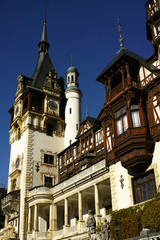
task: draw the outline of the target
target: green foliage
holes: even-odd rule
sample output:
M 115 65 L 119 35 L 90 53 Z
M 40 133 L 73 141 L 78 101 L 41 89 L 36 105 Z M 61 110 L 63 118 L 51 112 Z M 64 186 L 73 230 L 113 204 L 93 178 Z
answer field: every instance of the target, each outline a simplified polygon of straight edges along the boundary
M 133 237 L 138 236 L 141 230 L 141 219 L 142 211 L 139 206 L 138 208 L 136 205 L 136 207 L 132 207 L 125 209 L 120 210 L 118 211 L 112 212 L 112 216 L 110 225 L 110 229 L 111 239 L 116 239 L 116 234 L 114 230 L 113 224 L 115 219 L 117 219 L 120 225 L 119 236 L 119 240 Z
M 144 226 L 144 228 L 148 228 L 153 232 L 155 232 L 160 231 L 160 198 L 158 195 L 157 198 L 153 200 L 147 202 L 142 205 L 133 207 L 130 207 L 126 209 L 120 209 L 122 210 L 112 212 L 111 216 L 110 229 L 111 239 L 116 239 L 116 234 L 114 230 L 114 225 L 113 227 L 114 220 L 118 220 L 118 221 L 120 225 L 119 235 L 119 239 L 121 240 L 133 237 L 139 236 L 141 231 Z
M 158 198 L 156 199 L 151 201 L 146 204 L 145 205 L 143 211 L 143 213 L 141 221 L 143 227 L 148 228 L 152 231 L 155 232 L 156 232 L 160 231 L 160 198 Z

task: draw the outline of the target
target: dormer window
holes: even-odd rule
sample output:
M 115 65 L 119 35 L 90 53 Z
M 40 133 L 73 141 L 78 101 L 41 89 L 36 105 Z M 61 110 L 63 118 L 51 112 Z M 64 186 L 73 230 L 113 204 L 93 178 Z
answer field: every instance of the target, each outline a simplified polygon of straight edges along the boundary
M 132 122 L 133 128 L 140 127 L 141 126 L 139 112 L 138 105 L 131 105 L 131 109 L 130 107 L 131 111 Z
M 123 132 L 127 131 L 128 127 L 128 123 L 126 111 L 126 106 L 124 106 L 115 113 L 116 120 L 117 134 L 118 135 L 122 134 Z

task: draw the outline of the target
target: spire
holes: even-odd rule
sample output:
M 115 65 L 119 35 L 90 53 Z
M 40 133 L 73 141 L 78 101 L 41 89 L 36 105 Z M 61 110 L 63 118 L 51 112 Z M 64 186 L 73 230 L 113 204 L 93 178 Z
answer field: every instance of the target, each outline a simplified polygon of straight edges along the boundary
M 121 32 L 121 26 L 119 21 L 119 17 L 117 17 L 118 26 L 118 30 L 120 35 L 119 41 L 120 43 L 120 47 L 123 48 L 124 47 L 123 44 L 123 40 Z
M 46 23 L 46 11 L 47 1 L 45 1 L 45 15 L 43 27 L 42 33 L 41 40 L 38 45 L 39 47 L 39 52 L 47 52 L 50 45 L 49 44 L 47 40 L 47 36 Z

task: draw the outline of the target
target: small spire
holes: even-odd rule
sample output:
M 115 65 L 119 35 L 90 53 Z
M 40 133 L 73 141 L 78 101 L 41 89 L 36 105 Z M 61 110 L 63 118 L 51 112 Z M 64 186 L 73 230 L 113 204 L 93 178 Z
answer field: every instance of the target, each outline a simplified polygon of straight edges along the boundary
M 118 26 L 118 30 L 120 35 L 120 38 L 119 39 L 121 48 L 125 47 L 123 45 L 123 40 L 121 32 L 121 26 L 119 21 L 119 17 L 117 17 Z
M 88 117 L 88 103 L 86 101 L 86 117 Z
M 71 54 L 71 65 L 73 68 L 73 58 Z

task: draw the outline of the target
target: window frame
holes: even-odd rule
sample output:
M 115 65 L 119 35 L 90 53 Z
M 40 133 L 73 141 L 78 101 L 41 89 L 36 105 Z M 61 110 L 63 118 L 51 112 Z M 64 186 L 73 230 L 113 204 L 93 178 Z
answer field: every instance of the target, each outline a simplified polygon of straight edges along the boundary
M 54 155 L 49 154 L 45 153 L 44 152 L 44 156 L 43 163 L 45 164 L 54 165 Z
M 53 186 L 53 177 L 48 176 L 44 175 L 44 186 L 50 187 Z M 50 180 L 48 179 L 52 180 L 52 182 L 48 182 L 46 181 L 47 179 Z
M 141 127 L 141 121 L 139 111 L 138 105 L 136 104 L 132 104 L 130 107 L 131 116 L 132 122 L 132 127 L 134 128 Z M 135 115 L 136 117 L 138 119 L 135 119 Z
M 117 133 L 118 136 L 122 134 L 128 130 L 129 126 L 128 127 L 128 122 L 127 111 L 126 106 L 121 107 L 118 111 L 115 112 L 116 125 Z M 118 124 L 118 123 L 120 123 L 119 127 Z M 121 128 L 120 126 L 121 124 Z M 121 129 L 118 129 L 119 128 Z
M 156 197 L 157 191 L 156 183 L 155 178 L 154 170 L 153 169 L 149 171 L 142 175 L 140 175 L 137 177 L 132 178 L 132 184 L 133 194 L 134 204 L 137 204 L 148 200 Z

